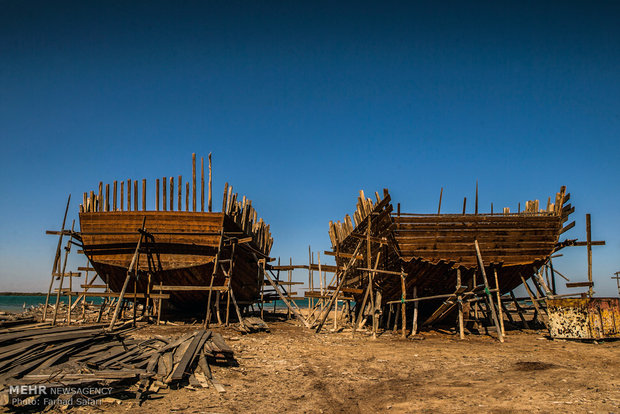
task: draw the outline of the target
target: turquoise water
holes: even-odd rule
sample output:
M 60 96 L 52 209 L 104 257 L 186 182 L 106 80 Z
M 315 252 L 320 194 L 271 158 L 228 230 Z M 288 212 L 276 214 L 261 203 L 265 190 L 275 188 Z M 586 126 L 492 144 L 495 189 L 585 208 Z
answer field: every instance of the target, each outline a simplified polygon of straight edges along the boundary
M 45 303 L 46 296 L 31 295 L 27 296 L 0 295 L 0 311 L 11 312 L 22 312 L 24 308 L 28 309 L 32 306 L 37 306 Z M 97 297 L 90 297 L 86 300 L 95 304 L 100 304 L 104 298 Z M 68 297 L 61 297 L 60 300 L 65 303 L 68 303 Z M 54 304 L 56 300 L 55 296 L 50 297 L 50 303 Z M 76 301 L 74 297 L 72 301 Z

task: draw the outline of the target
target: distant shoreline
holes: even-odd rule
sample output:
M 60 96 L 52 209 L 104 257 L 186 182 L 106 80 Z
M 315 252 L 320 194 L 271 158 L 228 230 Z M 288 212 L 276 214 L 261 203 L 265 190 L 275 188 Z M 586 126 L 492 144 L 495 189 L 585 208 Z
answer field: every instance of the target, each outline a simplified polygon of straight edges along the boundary
M 46 294 L 44 293 L 33 293 L 15 292 L 0 292 L 0 296 L 46 296 Z

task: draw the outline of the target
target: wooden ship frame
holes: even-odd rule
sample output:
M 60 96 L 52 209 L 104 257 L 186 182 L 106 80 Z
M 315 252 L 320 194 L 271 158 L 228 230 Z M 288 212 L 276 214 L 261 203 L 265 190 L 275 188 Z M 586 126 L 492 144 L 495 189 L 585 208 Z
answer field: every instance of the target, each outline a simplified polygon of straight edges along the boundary
M 504 295 L 509 294 L 523 322 L 527 324 L 512 291 L 520 285 L 524 286 L 535 309 L 535 318 L 546 324 L 542 317 L 541 300 L 555 294 L 555 273 L 550 259 L 553 254 L 563 247 L 571 245 L 586 245 L 575 240 L 558 241 L 560 236 L 576 224 L 563 225 L 575 209 L 568 202 L 570 195 L 563 186 L 553 199 L 549 198 L 545 208 L 540 208 L 538 200 L 526 202 L 525 210 L 512 213 L 505 207 L 501 213 L 479 214 L 477 188 L 475 212 L 467 215 L 465 198 L 462 214 L 441 214 L 441 195 L 437 214 L 415 214 L 401 212 L 400 205 L 394 210 L 388 190 L 384 188 L 382 196 L 375 192 L 376 201 L 366 197 L 361 190 L 353 220 L 347 215 L 343 221 L 328 223 L 332 250 L 324 253 L 335 257 L 334 276 L 326 290 L 328 294 L 307 293 L 309 297 L 320 298 L 321 305 L 313 324 L 317 331 L 321 330 L 334 305 L 340 301 L 349 305 L 353 333 L 370 319 L 374 336 L 379 328 L 400 327 L 406 336 L 408 317 L 411 322 L 411 332 L 415 333 L 419 326 L 439 325 L 457 314 L 460 335 L 464 338 L 464 328 L 468 321 L 477 323 L 484 318 L 497 330 L 498 338 L 503 341 L 503 314 L 511 315 L 506 308 Z M 551 265 L 552 278 L 546 281 L 541 271 Z
M 273 241 L 268 224 L 258 217 L 250 199 L 233 192 L 233 187 L 225 184 L 221 211 L 215 212 L 212 207 L 212 182 L 211 153 L 209 157 L 208 197 L 205 209 L 205 188 L 204 159 L 201 158 L 200 205 L 197 209 L 196 155 L 192 153 L 192 180 L 185 183 L 184 198 L 182 175 L 178 176 L 175 187 L 174 177 L 164 177 L 156 182 L 154 210 L 147 210 L 147 181 L 143 179 L 140 186 L 138 180 L 113 182 L 111 195 L 109 184 L 99 183 L 98 191 L 84 192 L 79 214 L 79 231 L 75 230 L 75 220 L 70 231 L 65 228 L 69 200 L 61 230 L 46 233 L 60 235 L 43 317 L 45 321 L 50 294 L 56 294 L 53 323 L 56 323 L 60 295 L 69 295 L 68 321 L 71 322 L 71 312 L 80 300 L 90 297 L 106 297 L 97 322 L 101 321 L 101 314 L 106 303 L 111 317 L 110 327 L 114 326 L 127 303 L 132 301 L 135 321 L 137 304 L 142 303 L 142 312 L 160 319 L 162 311 L 179 311 L 186 315 L 205 315 L 205 326 L 216 316 L 219 323 L 228 323 L 232 311 L 243 326 L 242 310 L 264 299 L 264 275 Z M 82 272 L 66 272 L 67 256 L 72 244 L 79 246 L 90 264 L 77 270 L 86 271 L 86 279 L 81 286 L 83 292 L 73 292 L 72 280 Z M 61 245 L 63 236 L 69 236 L 64 263 L 61 270 Z M 94 284 L 98 276 L 105 284 Z M 71 304 L 71 296 L 78 296 L 78 300 Z M 94 272 L 94 277 L 90 280 L 87 272 Z M 59 287 L 54 290 L 55 281 L 59 281 Z M 69 287 L 62 287 L 67 278 Z

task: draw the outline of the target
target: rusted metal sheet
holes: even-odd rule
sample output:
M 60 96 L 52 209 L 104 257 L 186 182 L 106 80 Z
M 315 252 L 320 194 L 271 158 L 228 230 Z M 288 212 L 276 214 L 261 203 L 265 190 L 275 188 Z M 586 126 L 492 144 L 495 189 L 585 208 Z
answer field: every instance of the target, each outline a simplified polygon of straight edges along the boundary
M 547 299 L 549 318 L 549 325 L 550 335 L 554 338 L 581 339 L 591 339 L 620 338 L 620 298 L 572 298 L 568 299 Z

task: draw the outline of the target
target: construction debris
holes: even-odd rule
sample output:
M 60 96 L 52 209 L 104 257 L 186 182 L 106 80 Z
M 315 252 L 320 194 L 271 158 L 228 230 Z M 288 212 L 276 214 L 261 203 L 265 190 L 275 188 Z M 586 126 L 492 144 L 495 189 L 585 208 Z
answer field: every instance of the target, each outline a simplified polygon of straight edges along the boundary
M 157 336 L 145 340 L 133 337 L 130 333 L 133 329 L 127 324 L 112 331 L 107 330 L 101 325 L 53 327 L 25 326 L 21 331 L 0 333 L 0 400 L 3 405 L 14 406 L 50 405 L 49 397 L 62 398 L 65 393 L 54 394 L 54 390 L 62 388 L 101 390 L 97 395 L 73 394 L 74 405 L 94 405 L 97 399 L 114 397 L 118 399 L 134 398 L 140 402 L 155 395 L 161 389 L 189 386 L 207 388 L 211 385 L 219 392 L 225 392 L 224 388 L 213 376 L 209 364 L 235 365 L 234 352 L 219 333 L 203 329 L 183 335 L 176 339 Z

